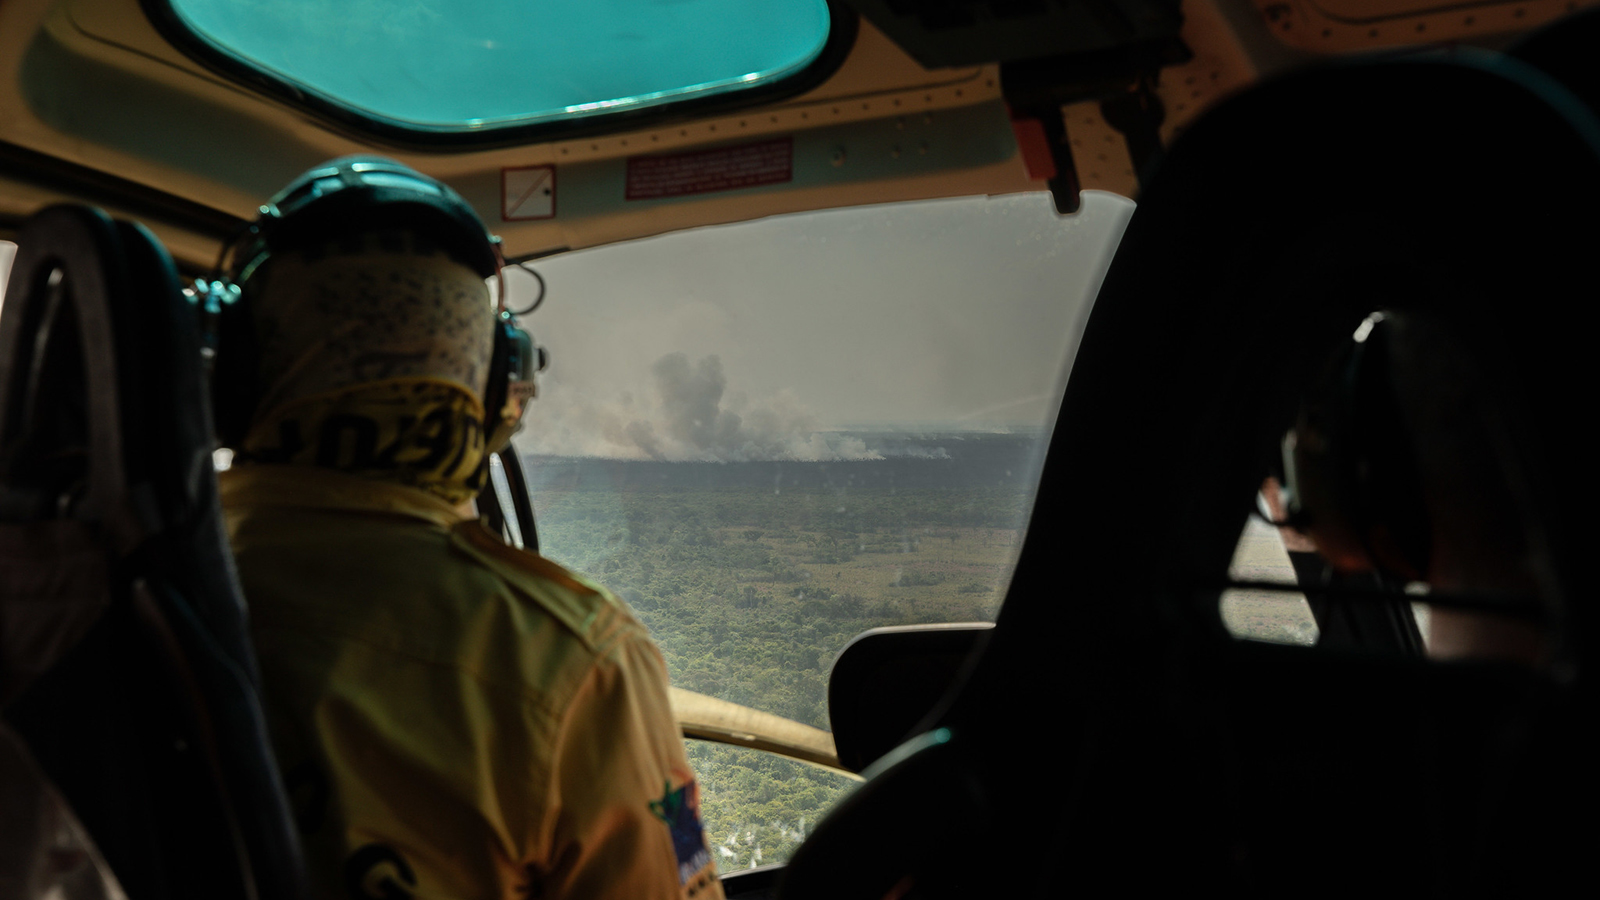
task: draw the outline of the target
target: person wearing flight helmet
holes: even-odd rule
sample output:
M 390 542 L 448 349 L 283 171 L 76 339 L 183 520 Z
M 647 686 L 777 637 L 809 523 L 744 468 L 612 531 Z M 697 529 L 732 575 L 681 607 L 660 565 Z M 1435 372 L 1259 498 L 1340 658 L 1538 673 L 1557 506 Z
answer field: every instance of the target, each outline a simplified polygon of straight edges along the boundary
M 486 478 L 489 453 L 505 444 L 520 421 L 538 350 L 490 300 L 486 280 L 499 270 L 498 248 L 470 207 L 448 187 L 388 159 L 338 159 L 307 172 L 277 195 L 219 265 L 239 287 L 220 286 L 216 340 L 215 405 L 219 435 L 236 460 L 221 477 L 223 502 L 260 658 L 271 729 L 320 894 L 327 897 L 720 897 L 722 893 L 700 825 L 696 782 L 669 705 L 665 664 L 641 623 L 612 594 L 545 559 L 508 546 L 478 523 L 470 505 Z

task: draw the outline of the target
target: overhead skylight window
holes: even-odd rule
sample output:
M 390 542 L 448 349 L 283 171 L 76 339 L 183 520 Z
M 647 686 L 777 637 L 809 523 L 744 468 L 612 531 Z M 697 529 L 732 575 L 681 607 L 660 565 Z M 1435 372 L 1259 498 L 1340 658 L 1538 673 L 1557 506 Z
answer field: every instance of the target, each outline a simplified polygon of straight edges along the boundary
M 831 29 L 827 0 L 408 0 L 169 0 L 173 23 L 207 49 L 310 98 L 376 122 L 417 131 L 456 133 L 522 126 L 646 108 L 769 85 L 801 72 L 821 55 Z

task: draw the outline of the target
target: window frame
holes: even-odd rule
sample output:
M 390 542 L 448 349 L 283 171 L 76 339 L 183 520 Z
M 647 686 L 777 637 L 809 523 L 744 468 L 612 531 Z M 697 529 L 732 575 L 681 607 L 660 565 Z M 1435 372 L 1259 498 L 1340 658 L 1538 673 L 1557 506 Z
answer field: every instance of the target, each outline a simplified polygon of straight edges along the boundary
M 773 103 L 802 94 L 822 84 L 838 70 L 853 48 L 859 29 L 859 15 L 840 0 L 825 0 L 830 19 L 828 35 L 820 54 L 802 69 L 774 81 L 641 107 L 529 123 L 455 130 L 421 127 L 370 114 L 323 93 L 308 90 L 252 65 L 190 29 L 172 7 L 170 0 L 139 0 L 139 5 L 159 34 L 183 55 L 237 84 L 306 112 L 344 131 L 400 149 L 491 149 L 634 130 L 691 116 L 714 115 Z

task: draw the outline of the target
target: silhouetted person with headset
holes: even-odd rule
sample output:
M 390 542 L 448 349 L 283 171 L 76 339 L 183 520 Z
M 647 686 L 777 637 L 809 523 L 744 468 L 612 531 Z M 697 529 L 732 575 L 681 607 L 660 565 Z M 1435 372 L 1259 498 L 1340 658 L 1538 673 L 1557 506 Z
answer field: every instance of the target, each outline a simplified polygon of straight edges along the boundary
M 1429 591 L 1479 600 L 1472 608 L 1432 607 L 1427 628 L 1427 656 L 1436 659 L 1493 659 L 1538 666 L 1550 661 L 1552 636 L 1530 616 L 1539 596 L 1537 529 L 1512 449 L 1514 423 L 1477 351 L 1443 316 L 1418 311 L 1370 315 L 1325 379 L 1307 395 L 1284 449 L 1289 519 L 1336 572 L 1390 586 L 1425 585 Z

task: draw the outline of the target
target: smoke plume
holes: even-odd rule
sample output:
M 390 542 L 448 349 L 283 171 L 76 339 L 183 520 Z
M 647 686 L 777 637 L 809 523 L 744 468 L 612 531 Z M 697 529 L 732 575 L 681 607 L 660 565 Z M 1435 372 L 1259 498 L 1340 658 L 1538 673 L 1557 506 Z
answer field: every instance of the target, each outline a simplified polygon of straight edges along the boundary
M 712 354 L 692 363 L 685 353 L 668 353 L 651 365 L 651 390 L 642 396 L 626 391 L 610 404 L 577 403 L 547 406 L 543 398 L 531 409 L 524 438 L 518 441 L 525 453 L 680 461 L 818 461 L 878 458 L 859 438 L 821 430 L 816 418 L 787 390 L 756 405 L 741 394 L 729 395 L 721 358 Z

